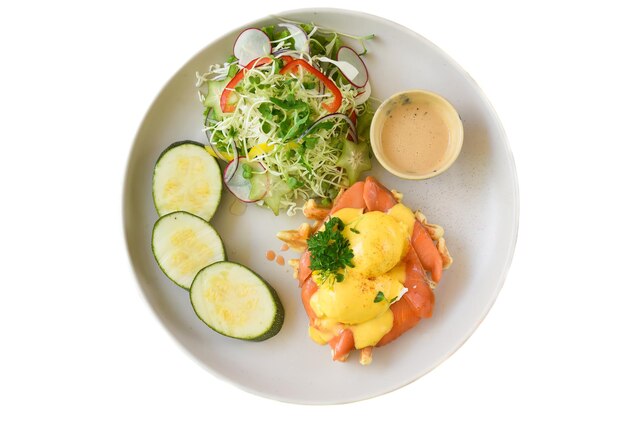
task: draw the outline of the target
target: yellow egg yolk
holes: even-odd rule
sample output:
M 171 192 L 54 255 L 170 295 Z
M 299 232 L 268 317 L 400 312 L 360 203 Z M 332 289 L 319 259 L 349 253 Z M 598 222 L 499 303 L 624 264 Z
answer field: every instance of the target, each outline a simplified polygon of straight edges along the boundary
M 392 298 L 397 297 L 402 289 L 404 280 L 404 265 L 399 265 L 399 269 L 393 270 L 374 278 L 368 279 L 358 272 L 350 270 L 346 271 L 343 282 L 323 283 L 311 298 L 310 303 L 311 307 L 319 318 L 328 318 L 344 324 L 358 324 L 377 317 L 387 309 Z M 376 300 L 378 293 L 382 293 L 385 299 Z M 316 274 L 313 274 L 315 280 Z
M 342 233 L 349 241 L 354 254 L 353 260 L 354 268 L 345 268 L 343 282 L 322 282 L 317 273 L 313 272 L 313 278 L 319 285 L 317 292 L 310 298 L 310 305 L 317 317 L 313 326 L 309 327 L 309 335 L 316 343 L 325 344 L 347 327 L 352 331 L 357 349 L 375 345 L 393 326 L 393 314 L 389 307 L 395 298 L 401 295 L 405 278 L 405 265 L 402 260 L 407 252 L 415 218 L 412 212 L 406 206 L 398 204 L 386 213 L 376 211 L 364 213 L 363 209 L 343 208 L 332 215 L 341 219 L 346 226 Z
M 353 262 L 355 271 L 369 278 L 383 274 L 393 268 L 403 257 L 408 249 L 408 239 L 406 228 L 398 221 L 390 215 L 377 211 L 364 213 L 362 217 L 356 219 L 344 229 L 343 234 L 349 241 L 354 254 Z

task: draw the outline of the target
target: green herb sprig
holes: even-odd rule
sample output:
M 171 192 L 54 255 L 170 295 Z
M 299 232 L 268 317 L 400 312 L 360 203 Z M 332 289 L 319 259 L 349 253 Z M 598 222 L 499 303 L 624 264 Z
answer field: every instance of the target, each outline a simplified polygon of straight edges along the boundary
M 346 225 L 338 217 L 332 217 L 325 223 L 324 228 L 307 240 L 308 248 L 311 254 L 310 263 L 310 269 L 314 271 L 319 271 L 321 283 L 328 281 L 333 282 L 343 282 L 344 276 L 339 271 L 347 267 L 355 267 L 352 261 L 354 254 L 350 246 L 349 240 L 341 234 Z
M 375 303 L 381 302 L 381 301 L 385 300 L 389 302 L 389 304 L 391 304 L 398 300 L 398 296 L 394 297 L 393 298 L 389 300 L 387 299 L 382 291 L 378 291 L 377 295 L 376 296 L 373 301 Z

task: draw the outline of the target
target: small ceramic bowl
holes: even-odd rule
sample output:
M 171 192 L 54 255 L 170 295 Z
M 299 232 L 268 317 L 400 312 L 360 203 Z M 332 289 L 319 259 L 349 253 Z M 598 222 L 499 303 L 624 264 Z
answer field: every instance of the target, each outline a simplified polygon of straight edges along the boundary
M 375 113 L 371 124 L 370 133 L 372 150 L 377 159 L 383 167 L 393 174 L 404 179 L 421 180 L 433 177 L 446 171 L 456 160 L 461 150 L 463 142 L 463 126 L 457 111 L 446 99 L 432 92 L 421 90 L 409 90 L 394 94 L 382 103 Z M 429 106 L 432 111 L 437 112 L 449 130 L 449 137 L 446 150 L 436 166 L 424 172 L 403 170 L 392 162 L 384 153 L 383 140 L 383 129 L 389 114 L 393 109 L 409 100 L 413 103 L 420 105 Z

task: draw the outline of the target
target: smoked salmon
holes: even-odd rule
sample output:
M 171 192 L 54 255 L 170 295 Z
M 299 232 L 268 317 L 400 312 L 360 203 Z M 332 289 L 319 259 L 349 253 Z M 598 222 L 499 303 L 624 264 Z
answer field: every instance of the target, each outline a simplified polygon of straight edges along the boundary
M 313 324 L 316 318 L 316 315 L 310 305 L 311 296 L 318 290 L 318 286 L 310 276 L 303 284 L 301 290 L 301 298 L 306 312 L 309 317 L 310 325 L 314 325 Z
M 354 184 L 349 188 L 342 193 L 337 197 L 333 206 L 331 210 L 331 214 L 341 209 L 346 208 L 364 208 L 366 207 L 364 199 L 364 189 L 365 183 L 361 181 Z
M 443 260 L 434 240 L 421 222 L 416 218 L 411 237 L 408 240 L 408 250 L 404 258 L 405 274 L 403 285 L 407 290 L 400 299 L 392 303 L 389 307 L 393 314 L 393 323 L 391 329 L 376 343 L 376 347 L 383 346 L 394 340 L 413 327 L 423 318 L 432 317 L 435 299 L 426 271 L 430 272 L 433 281 L 440 282 L 443 266 Z M 373 177 L 368 177 L 363 181 L 357 182 L 337 197 L 329 214 L 332 214 L 343 208 L 365 209 L 366 212 L 373 211 L 387 212 L 399 202 L 394 195 Z M 318 291 L 318 285 L 314 280 L 310 269 L 311 254 L 307 248 L 301 256 L 298 263 L 298 277 L 301 288 L 301 297 L 311 326 L 316 326 L 317 316 L 311 306 L 311 297 Z M 354 334 L 348 325 L 339 324 L 342 331 L 328 341 L 334 361 L 345 361 L 351 350 L 355 348 Z M 367 365 L 371 360 L 372 346 L 362 349 L 361 362 Z
M 442 274 L 443 262 L 442 257 L 425 227 L 416 219 L 414 226 L 411 243 L 419 258 L 424 268 L 430 272 L 434 282 L 438 283 Z
M 298 273 L 299 286 L 302 287 L 305 282 L 310 276 L 312 272 L 310 268 L 310 252 L 307 248 L 301 256 L 299 260 Z
M 420 321 L 420 317 L 417 314 L 413 305 L 408 300 L 406 296 L 403 296 L 396 302 L 391 305 L 390 309 L 392 310 L 394 319 L 393 325 L 391 331 L 384 335 L 376 345 L 378 347 L 383 346 L 394 340 L 414 326 Z
M 419 318 L 424 318 L 431 317 L 435 299 L 434 294 L 428 283 L 426 275 L 415 249 L 410 245 L 405 261 L 405 280 L 404 285 L 408 290 L 405 295 L 407 299 L 414 307 Z
M 426 275 L 414 249 L 410 246 L 405 262 L 406 265 L 405 274 L 406 272 L 404 286 L 409 289 L 398 301 L 393 303 L 390 307 L 393 313 L 394 317 L 392 329 L 378 342 L 376 346 L 382 346 L 394 340 L 417 324 L 421 318 L 431 317 L 434 304 L 434 295 L 427 282 Z
M 344 329 L 341 333 L 330 340 L 329 344 L 332 350 L 332 354 L 333 360 L 338 361 L 345 361 L 345 360 L 350 352 L 355 346 L 353 332 L 349 329 Z
M 364 186 L 363 198 L 368 211 L 377 211 L 386 212 L 398 203 L 390 191 L 376 180 L 375 178 L 368 176 L 365 181 Z

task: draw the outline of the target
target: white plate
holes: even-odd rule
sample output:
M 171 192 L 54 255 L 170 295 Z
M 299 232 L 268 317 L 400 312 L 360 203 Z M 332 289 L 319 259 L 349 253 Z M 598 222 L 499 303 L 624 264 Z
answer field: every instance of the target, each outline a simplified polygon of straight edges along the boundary
M 281 332 L 269 341 L 250 343 L 223 337 L 207 328 L 194 314 L 186 291 L 176 286 L 162 274 L 153 258 L 150 247 L 151 229 L 157 217 L 151 197 L 151 180 L 154 163 L 162 150 L 175 140 L 191 139 L 206 142 L 202 132 L 202 107 L 196 96 L 195 73 L 231 55 L 233 41 L 242 28 L 236 29 L 208 46 L 182 67 L 165 86 L 149 109 L 138 133 L 129 158 L 124 195 L 124 222 L 130 258 L 142 291 L 162 323 L 189 353 L 212 373 L 252 393 L 279 400 L 300 403 L 342 403 L 376 396 L 410 383 L 436 367 L 464 343 L 486 315 L 501 288 L 513 255 L 518 226 L 519 198 L 514 162 L 502 127 L 492 107 L 471 77 L 432 43 L 404 27 L 377 17 L 355 12 L 330 9 L 287 11 L 282 16 L 318 24 L 351 34 L 376 34 L 376 38 L 368 44 L 369 52 L 366 58 L 375 98 L 385 98 L 400 90 L 419 88 L 437 92 L 449 100 L 458 110 L 465 127 L 465 142 L 459 159 L 447 172 L 430 180 L 417 182 L 398 179 L 377 166 L 371 173 L 388 186 L 404 192 L 406 204 L 422 209 L 431 221 L 444 227 L 449 248 L 455 260 L 436 291 L 436 304 L 433 317 L 423 321 L 392 344 L 374 350 L 374 362 L 368 367 L 359 366 L 356 354 L 346 363 L 332 363 L 328 348 L 313 343 L 307 336 L 308 322 L 299 300 L 299 289 L 289 270 L 265 259 L 265 250 L 279 250 L 280 244 L 275 235 L 277 231 L 298 226 L 300 218 L 276 217 L 270 212 L 250 205 L 241 217 L 228 212 L 233 199 L 227 192 L 212 223 L 224 239 L 229 258 L 255 269 L 277 289 L 285 308 L 286 318 Z M 276 20 L 269 17 L 245 26 L 261 27 Z

